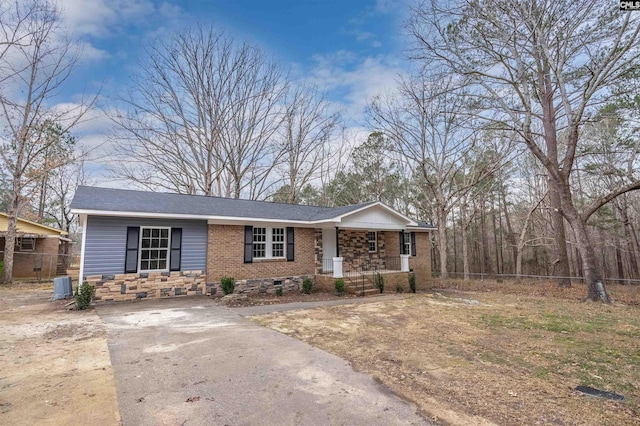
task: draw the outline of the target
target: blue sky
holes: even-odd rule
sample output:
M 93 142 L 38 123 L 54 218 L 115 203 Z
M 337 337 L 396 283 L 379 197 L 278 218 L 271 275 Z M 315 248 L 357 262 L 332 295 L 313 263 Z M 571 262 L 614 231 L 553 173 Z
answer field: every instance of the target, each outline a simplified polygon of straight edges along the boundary
M 290 68 L 294 77 L 311 80 L 329 93 L 330 99 L 344 109 L 344 116 L 349 126 L 357 127 L 363 125 L 363 112 L 367 102 L 376 92 L 392 87 L 395 77 L 404 69 L 402 33 L 404 2 L 385 0 L 340 1 L 336 0 L 269 0 L 212 0 L 159 1 L 151 0 L 59 0 L 67 27 L 73 36 L 83 47 L 82 63 L 56 102 L 73 102 L 81 92 L 90 93 L 101 86 L 102 104 L 107 109 L 112 101 L 130 85 L 130 79 L 144 53 L 144 46 L 196 22 L 207 25 L 211 24 L 230 33 L 239 40 L 247 40 L 257 45 Z M 96 114 L 96 119 L 82 125 L 80 129 L 87 144 L 94 145 L 100 138 L 99 133 L 108 131 L 109 122 Z

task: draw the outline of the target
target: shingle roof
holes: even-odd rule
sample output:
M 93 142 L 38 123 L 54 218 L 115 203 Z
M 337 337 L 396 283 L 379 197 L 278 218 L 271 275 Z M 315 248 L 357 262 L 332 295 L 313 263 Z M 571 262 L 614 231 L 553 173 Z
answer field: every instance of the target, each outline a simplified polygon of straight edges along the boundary
M 116 212 L 125 212 L 206 216 L 239 217 L 268 219 L 290 221 L 315 221 L 333 218 L 375 203 L 367 203 L 335 208 L 278 203 L 273 202 L 178 194 L 81 186 L 77 189 L 70 207 L 75 210 L 92 210 Z
M 417 223 L 417 227 L 419 228 L 423 228 L 436 229 L 434 226 L 426 222 L 422 221 L 416 221 Z

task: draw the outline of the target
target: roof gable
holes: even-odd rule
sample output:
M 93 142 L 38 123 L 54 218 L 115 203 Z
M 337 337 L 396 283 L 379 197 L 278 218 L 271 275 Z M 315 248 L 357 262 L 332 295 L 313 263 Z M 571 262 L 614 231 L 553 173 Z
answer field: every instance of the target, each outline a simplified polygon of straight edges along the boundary
M 58 229 L 34 222 L 25 219 L 19 218 L 17 220 L 17 232 L 20 234 L 49 235 L 54 235 L 58 236 L 67 234 L 68 232 Z M 8 226 L 8 215 L 0 212 L 0 233 L 6 233 Z
M 373 230 L 378 229 L 393 229 L 402 230 L 409 226 L 417 226 L 416 222 L 408 218 L 387 206 L 381 203 L 375 203 L 345 214 L 339 216 L 340 222 L 340 226 L 350 228 L 354 228 L 369 229 Z

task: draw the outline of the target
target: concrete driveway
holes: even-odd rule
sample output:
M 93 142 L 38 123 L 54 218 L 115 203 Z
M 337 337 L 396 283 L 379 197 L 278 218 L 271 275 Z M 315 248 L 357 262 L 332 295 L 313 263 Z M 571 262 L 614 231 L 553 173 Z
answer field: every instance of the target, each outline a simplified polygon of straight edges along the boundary
M 192 298 L 100 305 L 97 312 L 107 325 L 110 356 L 116 375 L 121 415 L 124 425 L 406 425 L 430 424 L 416 412 L 416 407 L 391 393 L 366 374 L 355 372 L 345 360 L 275 331 L 259 326 L 228 309 L 215 305 L 209 298 Z

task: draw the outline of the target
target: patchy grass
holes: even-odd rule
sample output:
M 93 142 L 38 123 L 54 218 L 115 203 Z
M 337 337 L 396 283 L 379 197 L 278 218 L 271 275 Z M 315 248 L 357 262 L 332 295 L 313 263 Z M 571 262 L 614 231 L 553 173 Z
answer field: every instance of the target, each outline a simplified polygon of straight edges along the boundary
M 260 323 L 296 337 L 351 361 L 355 368 L 369 373 L 400 394 L 415 402 L 431 418 L 450 424 L 510 424 L 633 425 L 640 424 L 640 306 L 613 304 L 608 306 L 582 301 L 575 297 L 547 297 L 511 294 L 455 292 L 429 295 L 408 295 L 399 300 L 340 306 L 273 314 L 254 318 Z M 623 394 L 627 399 L 617 402 L 586 397 L 573 390 L 579 384 Z

